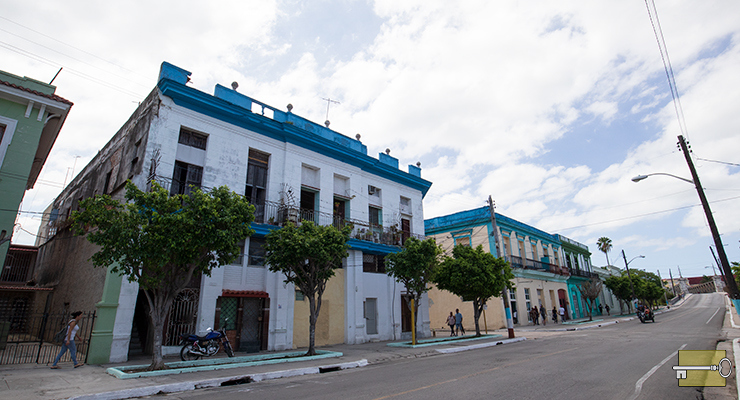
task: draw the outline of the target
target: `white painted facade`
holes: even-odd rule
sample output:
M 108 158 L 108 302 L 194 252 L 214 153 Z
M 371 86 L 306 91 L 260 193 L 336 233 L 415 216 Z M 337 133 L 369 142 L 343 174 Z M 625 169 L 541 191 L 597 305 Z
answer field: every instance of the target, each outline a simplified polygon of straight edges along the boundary
M 382 209 L 382 220 L 392 224 L 400 221 L 400 215 L 411 221 L 411 234 L 424 235 L 422 191 L 330 156 L 286 141 L 277 140 L 254 131 L 181 106 L 168 97 L 161 95 L 158 116 L 151 121 L 141 175 L 133 176 L 132 181 L 140 188 L 146 187 L 150 163 L 156 152 L 160 157 L 156 172 L 159 176 L 172 177 L 176 160 L 203 167 L 201 187 L 227 186 L 237 193 L 244 194 L 247 177 L 247 162 L 250 149 L 269 155 L 266 201 L 280 202 L 285 192 L 290 188 L 298 199 L 302 185 L 306 185 L 306 168 L 315 172 L 309 185 L 318 191 L 318 212 L 332 214 L 334 194 L 348 198 L 347 218 L 369 221 L 369 204 Z M 373 340 L 393 340 L 401 337 L 401 294 L 405 289 L 386 274 L 363 272 L 363 251 L 352 249 L 346 261 L 345 288 L 345 343 L 357 344 Z M 282 275 L 270 272 L 266 267 L 248 266 L 249 257 L 245 256 L 241 265 L 227 265 L 213 270 L 210 277 L 203 277 L 201 282 L 197 329 L 201 335 L 214 323 L 217 300 L 224 290 L 266 292 L 270 297 L 268 350 L 284 350 L 293 348 L 293 314 L 295 290 L 293 286 L 284 284 Z M 121 289 L 111 360 L 125 360 L 138 288 L 126 282 Z M 178 143 L 181 126 L 208 136 L 206 150 L 201 150 Z M 369 335 L 365 328 L 363 302 L 369 298 L 377 299 L 377 334 Z M 429 317 L 426 296 L 420 307 L 418 330 L 429 336 Z M 379 189 L 372 196 L 368 191 L 369 186 Z M 369 158 L 366 154 L 357 152 L 357 157 Z M 180 349 L 172 347 L 164 351 L 171 352 Z M 249 249 L 249 237 L 244 248 Z

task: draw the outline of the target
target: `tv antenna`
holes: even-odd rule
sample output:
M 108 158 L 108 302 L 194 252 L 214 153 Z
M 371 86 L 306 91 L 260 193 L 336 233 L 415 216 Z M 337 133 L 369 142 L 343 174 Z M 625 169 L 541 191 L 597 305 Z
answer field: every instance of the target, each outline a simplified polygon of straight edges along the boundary
M 331 103 L 340 104 L 341 104 L 340 102 L 333 100 L 329 98 L 322 98 L 322 100 L 327 101 L 327 105 L 326 120 L 328 123 L 328 117 L 330 105 Z

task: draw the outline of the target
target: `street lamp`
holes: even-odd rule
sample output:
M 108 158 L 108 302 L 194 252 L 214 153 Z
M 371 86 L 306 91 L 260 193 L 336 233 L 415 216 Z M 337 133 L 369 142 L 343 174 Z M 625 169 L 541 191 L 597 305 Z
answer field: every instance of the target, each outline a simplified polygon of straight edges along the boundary
M 680 148 L 683 152 L 692 176 L 692 180 L 679 177 L 671 174 L 661 173 L 657 173 L 645 175 L 639 175 L 631 179 L 634 182 L 638 182 L 652 175 L 667 175 L 692 184 L 695 186 L 703 207 L 705 215 L 707 219 L 721 264 L 721 268 L 724 272 L 726 278 L 729 296 L 735 305 L 736 311 L 740 315 L 740 295 L 725 252 L 724 247 L 710 208 L 698 176 L 690 156 L 688 147 L 682 135 L 678 136 Z
M 645 258 L 645 256 L 641 255 L 634 257 L 629 261 L 627 261 L 626 256 L 624 250 L 622 250 L 623 260 L 624 258 L 626 270 L 628 274 L 628 278 L 630 282 L 631 287 L 632 297 L 634 299 L 636 299 L 636 297 L 633 283 L 631 279 L 631 275 L 628 267 L 629 263 L 633 261 L 637 258 Z

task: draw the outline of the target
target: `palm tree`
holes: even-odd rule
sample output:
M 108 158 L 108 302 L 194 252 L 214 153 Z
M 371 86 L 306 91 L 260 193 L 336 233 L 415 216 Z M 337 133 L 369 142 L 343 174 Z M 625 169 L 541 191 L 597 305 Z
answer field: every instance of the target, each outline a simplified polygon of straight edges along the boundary
M 607 262 L 607 268 L 610 264 L 608 257 L 608 253 L 612 248 L 612 240 L 607 237 L 600 237 L 597 241 L 597 245 L 600 251 L 604 252 L 606 256 Z

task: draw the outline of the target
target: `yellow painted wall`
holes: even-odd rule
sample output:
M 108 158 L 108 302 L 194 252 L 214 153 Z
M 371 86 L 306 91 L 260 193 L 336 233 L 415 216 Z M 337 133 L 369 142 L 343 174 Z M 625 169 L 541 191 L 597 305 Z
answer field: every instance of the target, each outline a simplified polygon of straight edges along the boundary
M 344 269 L 336 269 L 334 277 L 329 280 L 322 298 L 322 304 L 316 326 L 315 341 L 316 346 L 345 343 L 344 326 L 345 306 L 344 302 L 345 290 Z M 303 301 L 295 301 L 294 306 L 293 339 L 293 348 L 309 347 L 309 302 L 306 297 Z
M 449 328 L 446 322 L 450 312 L 455 313 L 455 309 L 459 309 L 463 317 L 463 325 L 466 331 L 466 334 L 475 333 L 475 324 L 474 317 L 473 302 L 464 302 L 457 296 L 447 291 L 440 290 L 434 287 L 428 293 L 430 301 L 429 311 L 430 317 L 430 327 L 437 331 L 437 336 L 444 336 L 449 335 Z M 490 298 L 487 304 L 488 308 L 485 312 L 485 324 L 483 315 L 481 315 L 479 322 L 481 333 L 485 333 L 486 323 L 489 331 L 504 328 L 506 323 L 504 315 L 503 303 L 501 297 Z
M 430 328 L 436 330 L 438 335 L 449 335 L 449 328 L 446 322 L 450 312 L 455 313 L 455 309 L 459 309 L 463 317 L 463 323 L 466 333 L 475 333 L 473 302 L 463 302 L 460 297 L 448 292 L 433 287 L 428 293 L 430 301 L 429 311 L 430 317 Z M 488 308 L 485 312 L 485 318 L 489 331 L 506 327 L 505 315 L 501 296 L 488 299 Z M 482 245 L 485 251 L 489 251 L 488 231 L 485 226 L 472 228 L 472 247 Z M 452 249 L 454 245 L 454 241 L 450 232 L 436 235 L 429 235 L 445 250 L 447 255 L 452 256 Z M 485 333 L 485 327 L 483 315 L 481 315 L 479 322 L 481 333 Z

